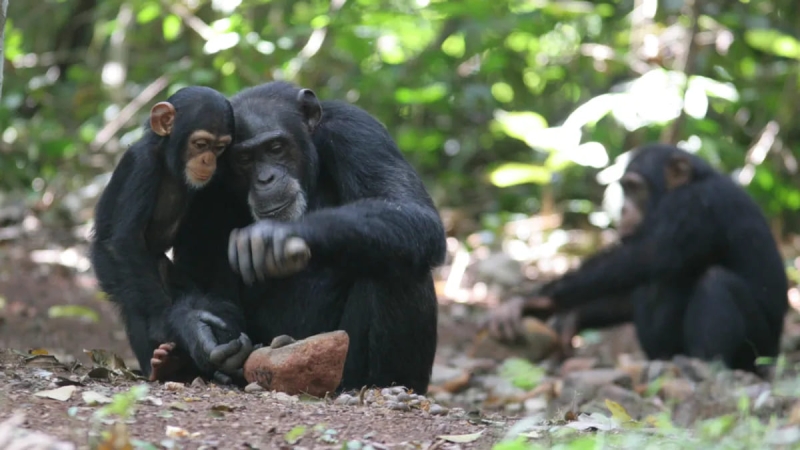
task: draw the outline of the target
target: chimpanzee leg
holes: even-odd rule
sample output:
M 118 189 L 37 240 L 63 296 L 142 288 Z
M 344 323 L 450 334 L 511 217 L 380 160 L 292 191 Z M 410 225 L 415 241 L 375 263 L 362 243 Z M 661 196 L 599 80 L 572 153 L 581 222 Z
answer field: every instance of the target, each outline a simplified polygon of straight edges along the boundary
M 761 337 L 770 335 L 766 318 L 762 312 L 757 309 L 758 302 L 753 300 L 748 285 L 732 272 L 716 266 L 709 269 L 697 284 L 687 309 L 684 324 L 684 335 L 686 351 L 689 356 L 709 360 L 720 357 L 728 367 L 746 370 L 755 370 L 755 359 L 759 356 L 757 348 L 764 348 Z
M 631 299 L 634 309 L 634 321 L 638 339 L 643 350 L 649 359 L 654 360 L 664 359 L 669 360 L 675 355 L 685 353 L 683 331 L 685 313 L 691 293 L 691 289 L 664 282 L 666 283 L 653 283 L 639 287 L 632 292 Z
M 393 282 L 362 279 L 356 282 L 350 290 L 340 326 L 350 335 L 350 345 L 342 385 L 342 389 L 357 389 L 364 385 L 379 386 L 403 385 L 419 393 L 426 393 L 436 348 L 437 330 L 437 306 L 432 280 Z

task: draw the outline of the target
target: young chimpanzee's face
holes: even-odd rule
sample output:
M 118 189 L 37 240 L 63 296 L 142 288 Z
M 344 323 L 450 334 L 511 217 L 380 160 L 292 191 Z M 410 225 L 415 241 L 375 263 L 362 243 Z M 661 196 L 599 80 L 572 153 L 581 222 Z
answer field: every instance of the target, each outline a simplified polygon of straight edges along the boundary
M 218 159 L 231 143 L 235 129 L 233 111 L 229 102 L 222 94 L 210 88 L 194 86 L 181 89 L 171 96 L 167 101 L 156 104 L 151 110 L 150 123 L 153 132 L 167 138 L 164 148 L 168 168 L 174 176 L 183 178 L 189 187 L 200 188 L 209 182 L 216 171 Z

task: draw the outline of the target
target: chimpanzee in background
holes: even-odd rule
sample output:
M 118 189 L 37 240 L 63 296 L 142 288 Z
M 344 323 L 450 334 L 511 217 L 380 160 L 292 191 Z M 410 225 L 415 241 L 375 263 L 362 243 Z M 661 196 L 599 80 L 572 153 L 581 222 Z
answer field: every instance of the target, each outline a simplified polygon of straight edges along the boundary
M 236 375 L 240 372 L 228 370 L 245 352 L 220 351 L 206 344 L 213 341 L 214 326 L 196 319 L 199 314 L 223 315 L 238 305 L 247 328 L 236 328 L 239 318 L 223 319 L 230 330 L 246 332 L 255 344 L 268 344 L 275 336 L 286 335 L 299 339 L 323 332 L 341 329 L 349 333 L 350 343 L 341 388 L 352 389 L 367 385 L 403 385 L 422 393 L 427 391 L 436 346 L 437 306 L 431 270 L 443 262 L 446 247 L 443 227 L 438 213 L 419 176 L 401 154 L 385 127 L 364 110 L 341 101 L 319 101 L 313 92 L 279 81 L 246 89 L 231 98 L 236 120 L 236 142 L 228 153 L 231 169 L 216 185 L 202 191 L 192 204 L 186 218 L 193 225 L 181 226 L 173 248 L 174 264 L 191 276 L 203 295 L 178 296 L 169 318 L 181 345 L 188 349 L 195 365 Z M 211 350 L 230 358 L 212 360 Z
M 232 141 L 234 130 L 234 117 L 231 105 L 223 95 L 209 87 L 193 86 L 180 89 L 166 100 L 153 106 L 142 137 L 123 156 L 96 206 L 94 236 L 90 249 L 90 258 L 100 286 L 118 306 L 124 321 L 130 344 L 144 374 L 154 379 L 168 374 L 158 375 L 163 356 L 174 348 L 164 322 L 170 301 L 170 285 L 177 275 L 165 253 L 170 247 L 194 194 L 211 180 L 215 173 L 218 159 Z
M 640 344 L 650 359 L 669 359 L 678 354 L 709 360 L 719 358 L 729 367 L 758 372 L 754 361 L 759 357 L 773 357 L 778 354 L 784 316 L 788 308 L 787 278 L 782 260 L 765 218 L 756 203 L 728 177 L 716 171 L 705 161 L 674 146 L 654 144 L 637 149 L 621 181 L 625 196 L 620 228 L 625 240 L 589 259 L 583 266 L 544 286 L 536 303 L 551 303 L 556 312 L 583 308 L 590 303 L 595 311 L 600 298 L 617 295 L 628 296 Z M 631 313 L 622 301 L 618 319 L 623 322 Z M 613 306 L 609 305 L 608 321 L 613 323 Z M 588 309 L 582 312 L 583 320 L 591 321 Z

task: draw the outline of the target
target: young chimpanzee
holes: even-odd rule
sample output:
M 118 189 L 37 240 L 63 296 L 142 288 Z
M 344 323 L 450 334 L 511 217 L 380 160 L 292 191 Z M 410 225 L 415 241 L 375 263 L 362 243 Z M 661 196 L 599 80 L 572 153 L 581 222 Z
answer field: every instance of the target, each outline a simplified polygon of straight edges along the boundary
M 638 149 L 621 180 L 625 195 L 620 231 L 626 237 L 621 243 L 591 258 L 580 268 L 544 286 L 537 301 L 541 303 L 551 302 L 556 311 L 579 309 L 604 297 L 620 295 L 628 297 L 641 346 L 650 359 L 668 359 L 678 354 L 709 360 L 719 358 L 729 367 L 758 372 L 755 362 L 758 357 L 773 357 L 778 354 L 784 316 L 788 308 L 787 290 L 788 282 L 782 260 L 765 218 L 755 202 L 730 178 L 716 171 L 705 161 L 674 146 L 655 144 Z M 630 311 L 623 307 L 620 314 L 622 320 L 630 316 Z
M 193 86 L 180 89 L 166 100 L 153 106 L 142 137 L 122 157 L 96 207 L 94 237 L 90 250 L 90 257 L 100 286 L 118 306 L 124 321 L 130 344 L 144 374 L 153 380 L 177 374 L 167 372 L 181 369 L 179 354 L 167 357 L 175 349 L 165 320 L 171 303 L 171 284 L 178 282 L 179 277 L 165 253 L 170 248 L 193 195 L 210 182 L 217 169 L 217 161 L 231 142 L 234 131 L 233 108 L 224 96 L 211 88 Z M 244 336 L 235 335 L 222 338 L 237 350 L 243 345 L 249 345 Z M 215 317 L 208 316 L 200 319 L 215 322 L 216 329 L 224 329 L 224 324 Z

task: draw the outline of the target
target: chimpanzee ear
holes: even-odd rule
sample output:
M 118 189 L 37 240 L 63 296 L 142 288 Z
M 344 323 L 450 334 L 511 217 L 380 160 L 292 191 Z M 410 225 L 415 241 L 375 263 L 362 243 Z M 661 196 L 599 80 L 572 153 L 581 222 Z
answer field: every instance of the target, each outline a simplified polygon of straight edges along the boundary
M 692 168 L 691 163 L 688 157 L 684 155 L 674 155 L 670 157 L 664 170 L 667 189 L 671 190 L 686 184 L 692 181 Z
M 168 102 L 159 102 L 152 107 L 150 115 L 150 126 L 153 131 L 160 136 L 166 136 L 170 134 L 172 130 L 176 113 L 174 106 Z
M 298 93 L 297 100 L 304 115 L 306 120 L 306 124 L 309 128 L 309 132 L 313 132 L 314 130 L 321 120 L 322 112 L 321 104 L 313 91 L 309 89 L 301 89 Z

